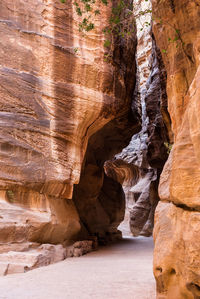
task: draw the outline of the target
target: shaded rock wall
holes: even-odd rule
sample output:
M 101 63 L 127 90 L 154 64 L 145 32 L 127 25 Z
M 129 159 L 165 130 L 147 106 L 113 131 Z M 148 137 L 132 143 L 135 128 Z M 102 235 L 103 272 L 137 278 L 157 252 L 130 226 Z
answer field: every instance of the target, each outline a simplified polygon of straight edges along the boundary
M 155 42 L 154 35 L 152 35 L 152 53 L 150 62 L 151 68 L 151 72 L 147 82 L 145 98 L 146 108 L 146 112 L 148 119 L 147 133 L 148 135 L 147 158 L 149 165 L 153 168 L 157 169 L 158 179 L 168 156 L 168 152 L 167 143 L 170 143 L 170 139 L 172 135 L 171 130 L 171 120 L 167 108 L 168 108 L 166 90 L 166 82 L 167 76 L 166 72 L 161 55 L 161 53 Z
M 126 210 L 124 222 L 118 227 L 126 235 L 131 234 L 135 236 L 141 235 L 150 236 L 153 230 L 155 209 L 159 199 L 158 192 L 158 184 L 161 171 L 168 156 L 168 150 L 166 146 L 169 142 L 171 132 L 170 129 L 171 122 L 167 108 L 166 81 L 166 73 L 160 51 L 157 47 L 152 33 L 151 26 L 145 27 L 145 24 L 151 22 L 151 15 L 146 15 L 141 17 L 136 21 L 137 27 L 137 36 L 138 40 L 136 57 L 138 69 L 137 70 L 137 95 L 141 102 L 142 110 L 142 129 L 138 134 L 134 135 L 129 145 L 111 161 L 107 161 L 104 166 L 107 175 L 122 184 L 126 197 Z M 139 1 L 135 9 L 136 14 L 142 10 L 151 9 L 150 3 Z
M 129 221 L 131 233 L 135 236 L 142 235 L 149 236 L 152 234 L 154 223 L 154 215 L 155 209 L 159 200 L 158 191 L 158 184 L 161 172 L 168 156 L 168 150 L 166 146 L 169 142 L 171 133 L 170 129 L 171 121 L 167 110 L 166 95 L 166 74 L 164 66 L 162 62 L 161 54 L 155 43 L 153 35 L 151 40 L 152 46 L 152 52 L 149 61 L 149 66 L 150 74 L 145 86 L 141 91 L 140 95 L 143 102 L 143 120 L 142 129 L 139 134 L 134 135 L 128 147 L 127 147 L 111 161 L 107 161 L 104 166 L 106 174 L 121 183 L 125 192 L 127 209 L 126 218 L 124 223 L 119 228 L 123 230 L 125 234 L 129 233 L 127 229 L 127 223 Z M 167 119 L 166 125 L 164 119 Z M 167 127 L 169 125 L 169 133 Z
M 155 241 L 154 264 L 154 271 L 157 282 L 157 286 L 158 298 L 200 298 L 199 248 L 200 244 L 198 235 L 199 227 L 199 201 L 200 195 L 199 190 L 200 178 L 199 155 L 199 133 L 200 129 L 199 116 L 199 90 L 200 70 L 199 66 L 200 50 L 200 5 L 199 1 L 176 0 L 172 1 L 159 1 L 153 0 L 153 12 L 155 21 L 154 30 L 156 41 L 160 49 L 164 50 L 162 55 L 167 72 L 167 85 L 168 107 L 172 122 L 172 130 L 174 134 L 174 143 L 167 162 L 161 176 L 159 188 L 159 193 L 161 200 L 158 206 L 156 214 L 156 223 L 154 235 Z
M 153 168 L 151 170 L 146 158 L 147 150 L 147 126 L 148 120 L 146 114 L 146 107 L 144 99 L 146 91 L 146 86 L 147 80 L 150 74 L 150 67 L 149 62 L 151 55 L 152 42 L 151 35 L 151 26 L 145 27 L 141 25 L 151 21 L 151 15 L 147 15 L 136 18 L 137 36 L 137 53 L 136 57 L 137 67 L 137 86 L 135 92 L 135 99 L 141 103 L 142 121 L 142 128 L 140 132 L 132 137 L 130 144 L 119 154 L 112 160 L 105 163 L 104 168 L 107 175 L 122 184 L 126 199 L 126 209 L 124 222 L 120 224 L 119 228 L 123 233 L 125 235 L 131 235 L 138 236 L 141 232 L 144 225 L 148 217 L 150 206 L 148 199 L 141 204 L 143 212 L 138 216 L 133 215 L 131 223 L 130 222 L 130 215 L 131 213 L 135 214 L 134 208 L 136 210 L 135 204 L 139 197 L 141 198 L 142 188 L 142 182 L 147 183 L 148 188 L 150 184 L 150 179 L 153 175 Z M 143 10 L 152 8 L 149 2 L 140 1 L 136 3 L 134 1 L 134 14 L 139 15 L 141 10 Z M 144 208 L 146 202 L 148 207 Z M 146 214 L 144 217 L 141 215 Z M 133 185 L 135 189 L 133 191 Z
M 82 221 L 84 225 L 91 234 L 96 234 L 100 240 L 114 237 L 115 233 L 117 233 L 117 227 L 124 218 L 125 202 L 124 193 L 120 183 L 113 179 L 108 177 L 104 172 L 104 163 L 107 159 L 111 159 L 115 153 L 121 150 L 129 141 L 135 129 L 132 121 L 135 119 L 130 115 L 130 119 L 127 115 L 125 119 L 117 119 L 110 122 L 90 138 L 84 164 L 81 175 L 80 183 L 75 187 L 74 191 L 73 198 Z

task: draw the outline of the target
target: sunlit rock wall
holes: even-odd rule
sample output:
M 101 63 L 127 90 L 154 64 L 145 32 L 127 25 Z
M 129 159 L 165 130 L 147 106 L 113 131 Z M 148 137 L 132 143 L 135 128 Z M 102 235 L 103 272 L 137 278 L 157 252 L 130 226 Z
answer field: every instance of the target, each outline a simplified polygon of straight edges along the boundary
M 58 0 L 15 0 L 1 0 L 0 5 L 0 166 L 0 217 L 1 241 L 4 245 L 8 243 L 60 243 L 67 245 L 78 239 L 87 239 L 90 234 L 115 229 L 123 217 L 124 209 L 124 196 L 122 191 L 119 203 L 115 205 L 115 197 L 111 194 L 114 202 L 114 206 L 107 207 L 105 197 L 100 196 L 102 188 L 107 189 L 102 172 L 104 161 L 126 146 L 131 137 L 140 127 L 139 106 L 136 102 L 131 110 L 135 85 L 136 70 L 135 57 L 136 38 L 134 33 L 125 39 L 114 38 L 111 46 L 112 64 L 105 61 L 104 35 L 102 30 L 108 23 L 113 1 L 106 6 L 98 2 L 97 6 L 102 12 L 93 19 L 96 28 L 86 34 L 79 32 L 79 18 L 70 0 L 63 4 Z M 101 203 L 107 214 L 107 226 L 99 217 L 98 230 L 92 226 L 86 225 L 90 220 L 86 204 L 82 206 L 81 198 L 72 199 L 74 184 L 78 184 L 88 159 L 86 153 L 88 145 L 90 139 L 90 154 L 98 158 L 96 176 L 99 170 L 99 179 L 96 197 L 101 197 Z M 85 189 L 84 198 L 89 197 L 89 189 Z M 86 223 L 83 218 L 86 212 Z M 91 147 L 95 147 L 94 154 Z
M 200 181 L 200 167 L 199 163 L 200 147 L 200 123 L 199 119 L 200 111 L 199 100 L 200 90 L 199 86 L 200 82 L 200 1 L 179 0 L 169 1 L 159 1 L 153 0 L 154 27 L 153 28 L 157 44 L 162 52 L 162 55 L 167 72 L 167 84 L 168 106 L 169 111 L 172 121 L 172 130 L 174 134 L 174 143 L 168 160 L 161 175 L 159 190 L 161 201 L 158 206 L 156 214 L 156 224 L 154 234 L 155 241 L 154 264 L 154 271 L 157 282 L 157 288 L 158 298 L 200 298 L 200 259 L 199 255 L 200 245 L 199 233 L 200 201 L 200 193 L 199 189 Z

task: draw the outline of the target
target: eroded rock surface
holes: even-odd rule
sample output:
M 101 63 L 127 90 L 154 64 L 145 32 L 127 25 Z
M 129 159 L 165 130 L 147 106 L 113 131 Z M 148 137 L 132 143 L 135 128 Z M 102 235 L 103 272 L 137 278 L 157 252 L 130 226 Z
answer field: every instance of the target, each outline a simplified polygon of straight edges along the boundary
M 156 223 L 154 232 L 155 236 L 154 265 L 154 274 L 156 278 L 158 298 L 186 298 L 191 299 L 200 297 L 200 289 L 199 285 L 200 279 L 200 258 L 199 254 L 200 250 L 200 243 L 198 242 L 200 225 L 200 213 L 198 212 L 192 211 L 178 207 L 172 203 L 168 203 L 160 202 L 157 208 L 155 221 Z
M 121 150 L 127 144 L 131 137 L 133 132 L 130 126 L 130 119 L 124 119 L 122 122 L 121 119 L 112 121 L 91 137 L 89 143 L 81 175 L 80 182 L 74 189 L 73 199 L 79 213 L 82 222 L 84 226 L 91 233 L 98 236 L 99 240 L 117 238 L 121 236 L 121 234 L 117 229 L 118 225 L 123 221 L 125 209 L 125 196 L 121 184 L 113 178 L 108 176 L 104 172 L 104 163 L 107 159 L 111 159 L 115 153 Z
M 110 177 L 122 184 L 126 197 L 126 206 L 125 221 L 118 227 L 126 235 L 132 234 L 134 236 L 142 235 L 149 236 L 152 234 L 154 223 L 154 215 L 155 209 L 159 200 L 158 191 L 158 185 L 160 174 L 167 159 L 168 155 L 166 144 L 169 144 L 171 135 L 171 122 L 167 108 L 166 81 L 166 73 L 160 51 L 156 45 L 154 37 L 152 33 L 151 26 L 143 27 L 141 31 L 141 26 L 151 21 L 151 15 L 144 15 L 137 22 L 137 36 L 138 40 L 137 49 L 137 95 L 141 102 L 142 110 L 142 129 L 138 134 L 134 135 L 129 145 L 111 161 L 107 161 L 104 166 L 106 174 Z M 136 13 L 143 9 L 151 9 L 150 3 L 139 1 L 136 9 Z
M 154 32 L 157 44 L 163 53 L 162 55 L 167 72 L 167 85 L 168 105 L 172 123 L 172 128 L 174 135 L 174 144 L 167 162 L 162 173 L 159 188 L 159 193 L 162 201 L 157 208 L 155 234 L 154 233 L 155 243 L 154 270 L 157 282 L 157 286 L 158 298 L 200 298 L 199 246 L 200 241 L 196 231 L 199 231 L 200 195 L 199 191 L 200 179 L 199 151 L 200 145 L 200 125 L 199 118 L 200 112 L 199 99 L 200 91 L 199 87 L 200 81 L 200 5 L 199 1 L 176 0 L 172 1 L 159 1 L 153 0 L 153 12 L 155 21 L 154 28 Z
M 94 18 L 96 29 L 84 35 L 79 32 L 79 18 L 72 3 L 68 1 L 64 4 L 57 0 L 28 0 L 6 1 L 2 0 L 0 4 L 0 148 L 0 176 L 1 244 L 5 249 L 8 244 L 12 244 L 12 249 L 29 248 L 21 244 L 40 243 L 63 244 L 64 247 L 70 246 L 77 240 L 87 240 L 91 234 L 101 238 L 108 234 L 118 236 L 117 227 L 123 218 L 124 208 L 124 194 L 119 184 L 104 176 L 103 167 L 105 160 L 110 159 L 127 145 L 132 135 L 140 129 L 140 111 L 138 102 L 133 102 L 136 66 L 135 59 L 136 37 L 134 33 L 127 38 L 114 38 L 111 47 L 112 63 L 107 63 L 104 56 L 105 52 L 104 46 L 105 38 L 102 29 L 108 22 L 113 3 L 106 7 L 101 3 L 96 4 L 101 10 L 101 15 Z M 72 200 L 74 184 L 78 184 L 74 195 Z M 28 266 L 33 267 L 34 262 Z

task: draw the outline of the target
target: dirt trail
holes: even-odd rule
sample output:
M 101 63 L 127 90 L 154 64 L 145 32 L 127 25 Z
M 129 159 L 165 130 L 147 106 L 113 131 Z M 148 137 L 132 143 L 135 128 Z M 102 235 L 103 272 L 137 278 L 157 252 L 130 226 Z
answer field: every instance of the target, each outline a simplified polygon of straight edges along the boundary
M 127 238 L 117 244 L 99 249 L 99 250 L 79 258 L 71 258 L 59 263 L 31 271 L 27 273 L 11 275 L 0 278 L 0 299 L 28 299 L 32 298 L 39 299 L 155 299 L 155 284 L 152 272 L 152 265 L 153 243 L 152 238 L 146 238 L 140 237 L 138 238 Z

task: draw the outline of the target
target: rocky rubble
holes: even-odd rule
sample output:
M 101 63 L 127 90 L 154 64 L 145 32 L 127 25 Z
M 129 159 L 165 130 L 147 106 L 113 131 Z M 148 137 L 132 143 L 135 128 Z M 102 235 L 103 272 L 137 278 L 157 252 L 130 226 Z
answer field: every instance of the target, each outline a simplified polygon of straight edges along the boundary
M 0 245 L 0 276 L 4 276 L 10 274 L 21 273 L 29 271 L 34 269 L 52 264 L 63 260 L 67 258 L 74 257 L 79 257 L 85 254 L 90 252 L 95 249 L 94 245 L 94 241 L 90 240 L 75 242 L 72 246 L 64 247 L 60 244 L 56 245 L 50 244 L 43 244 L 41 245 L 37 243 L 13 243 L 9 245 L 5 246 Z M 7 251 L 4 253 L 1 251 Z

